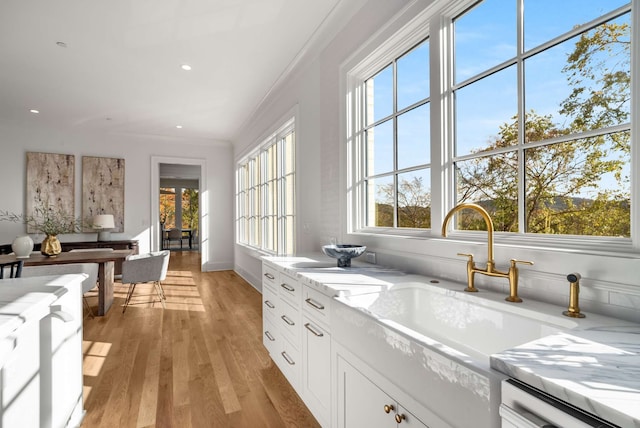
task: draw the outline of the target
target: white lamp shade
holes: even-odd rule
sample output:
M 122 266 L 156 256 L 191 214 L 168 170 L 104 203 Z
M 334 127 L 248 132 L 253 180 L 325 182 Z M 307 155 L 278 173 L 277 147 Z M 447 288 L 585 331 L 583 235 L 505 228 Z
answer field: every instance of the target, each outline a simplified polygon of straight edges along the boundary
M 103 214 L 94 216 L 93 221 L 93 229 L 111 229 L 115 227 L 114 216 L 110 214 Z

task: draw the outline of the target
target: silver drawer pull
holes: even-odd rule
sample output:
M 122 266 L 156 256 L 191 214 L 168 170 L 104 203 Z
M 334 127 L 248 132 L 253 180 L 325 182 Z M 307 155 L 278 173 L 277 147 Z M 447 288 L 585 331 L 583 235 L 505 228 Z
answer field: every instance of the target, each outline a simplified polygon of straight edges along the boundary
M 319 332 L 309 323 L 304 324 L 304 326 L 313 334 L 318 337 L 322 337 L 325 335 L 321 332 Z
M 311 306 L 319 310 L 324 310 L 325 308 L 325 306 L 318 302 L 317 302 L 311 298 L 307 298 L 306 300 L 305 298 L 305 302 Z
M 294 292 L 295 290 L 295 288 L 285 283 L 283 283 L 282 282 L 281 287 L 290 292 Z
M 268 273 L 265 273 L 264 276 L 271 280 L 274 280 L 275 278 L 272 274 Z
M 275 339 L 271 334 L 269 331 L 265 331 L 265 333 L 264 333 L 267 338 L 271 341 L 275 341 Z
M 280 353 L 281 354 L 285 360 L 286 360 L 288 364 L 293 365 L 295 365 L 295 361 L 293 361 L 289 355 L 284 351 Z
M 295 325 L 295 322 L 293 321 L 285 315 L 282 315 L 281 317 L 288 325 L 293 326 Z
M 265 305 L 272 309 L 276 308 L 275 307 L 269 300 L 265 300 Z

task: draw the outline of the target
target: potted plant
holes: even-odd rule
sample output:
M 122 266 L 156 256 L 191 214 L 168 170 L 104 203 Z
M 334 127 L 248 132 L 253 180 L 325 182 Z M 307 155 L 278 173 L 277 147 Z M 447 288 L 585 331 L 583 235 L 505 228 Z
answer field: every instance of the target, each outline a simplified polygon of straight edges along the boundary
M 48 256 L 53 256 L 61 253 L 61 246 L 57 237 L 59 234 L 74 233 L 81 231 L 82 220 L 76 218 L 72 215 L 57 209 L 52 206 L 34 208 L 33 215 L 17 214 L 0 210 L 0 221 L 9 221 L 22 223 L 35 230 L 46 235 L 41 245 L 41 253 Z

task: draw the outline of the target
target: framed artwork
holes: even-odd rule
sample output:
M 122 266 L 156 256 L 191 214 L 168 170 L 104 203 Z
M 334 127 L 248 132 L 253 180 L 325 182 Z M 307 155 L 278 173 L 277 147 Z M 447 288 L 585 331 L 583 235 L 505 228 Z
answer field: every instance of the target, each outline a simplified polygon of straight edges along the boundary
M 125 169 L 125 159 L 111 158 L 82 156 L 82 219 L 89 220 L 99 214 L 113 214 L 115 227 L 111 232 L 124 232 L 124 191 Z M 91 228 L 86 228 L 84 232 L 92 232 Z
M 75 155 L 27 152 L 26 157 L 27 166 L 26 210 L 27 215 L 34 215 L 34 209 L 41 209 L 52 208 L 67 215 L 75 216 Z M 27 233 L 38 233 L 38 231 L 28 226 Z

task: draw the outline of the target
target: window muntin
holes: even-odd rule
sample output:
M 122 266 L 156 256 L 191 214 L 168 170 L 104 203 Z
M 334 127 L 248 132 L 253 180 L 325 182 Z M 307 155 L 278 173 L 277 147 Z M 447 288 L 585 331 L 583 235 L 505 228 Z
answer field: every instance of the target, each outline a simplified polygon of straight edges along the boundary
M 438 94 L 443 103 L 430 114 L 429 133 L 441 136 L 441 144 L 432 146 L 429 158 L 437 159 L 437 163 L 423 165 L 440 186 L 431 190 L 434 208 L 444 213 L 460 201 L 490 202 L 497 230 L 524 233 L 573 235 L 585 232 L 563 232 L 550 220 L 546 219 L 546 229 L 540 226 L 540 216 L 528 215 L 529 210 L 540 213 L 543 206 L 535 206 L 535 179 L 539 178 L 541 164 L 533 161 L 542 153 L 551 154 L 564 143 L 584 151 L 590 138 L 600 142 L 601 161 L 599 175 L 577 192 L 566 183 L 557 182 L 555 188 L 574 203 L 589 197 L 591 205 L 601 205 L 600 209 L 590 213 L 584 210 L 554 217 L 577 217 L 571 222 L 598 225 L 600 236 L 630 237 L 631 159 L 630 110 L 630 2 L 613 1 L 491 0 L 476 2 L 462 1 L 439 3 L 443 10 L 422 14 L 423 24 L 411 24 L 348 73 L 355 115 L 349 117 L 347 142 L 354 160 L 348 172 L 354 191 L 349 193 L 354 203 L 352 230 L 385 234 L 399 225 L 398 175 L 421 168 L 397 169 L 397 136 L 398 108 L 401 114 L 414 106 L 401 106 L 398 93 L 395 113 L 373 117 L 366 85 L 362 84 L 384 71 L 386 76 L 408 50 L 400 38 L 413 38 L 419 25 L 423 30 L 422 37 L 428 37 L 428 23 L 442 22 L 444 27 L 433 30 L 453 37 L 441 44 L 446 50 L 431 49 L 431 71 L 439 68 L 438 82 L 431 82 L 429 94 Z M 608 58 L 606 69 L 616 72 L 593 74 L 593 78 L 566 67 L 566 57 L 583 36 L 593 40 L 605 34 L 597 28 L 614 29 L 619 58 L 612 60 L 600 52 L 592 56 L 592 63 Z M 370 144 L 377 150 L 382 146 L 368 141 L 368 130 L 386 120 L 393 121 L 394 158 L 366 151 Z M 570 96 L 566 75 L 581 79 L 587 90 L 574 95 L 574 109 L 561 110 L 559 104 Z M 610 103 L 617 103 L 617 109 L 608 109 L 596 104 L 591 110 L 579 107 L 599 92 L 596 83 L 602 85 Z M 471 14 L 483 7 L 500 18 L 492 22 L 490 17 Z M 607 210 L 622 218 L 617 222 L 600 216 Z M 579 171 L 594 170 L 583 162 L 573 165 Z M 474 229 L 464 225 L 464 210 L 459 216 L 460 229 Z M 564 172 L 566 180 L 576 180 L 575 175 Z M 468 56 L 474 52 L 484 53 L 482 58 Z M 591 119 L 587 124 L 578 120 L 586 115 Z M 362 127 L 358 127 L 358 117 L 364 117 Z M 493 89 L 489 84 L 492 79 L 498 83 Z M 629 241 L 609 239 L 609 243 Z M 560 6 L 563 11 L 549 14 Z M 569 243 L 571 237 L 557 242 Z M 376 155 L 381 159 L 371 164 Z M 524 14 L 524 22 L 516 21 Z
M 238 243 L 276 254 L 283 255 L 294 254 L 295 250 L 295 144 L 293 119 L 272 136 L 266 139 L 259 149 L 239 163 L 236 170 L 236 234 Z

